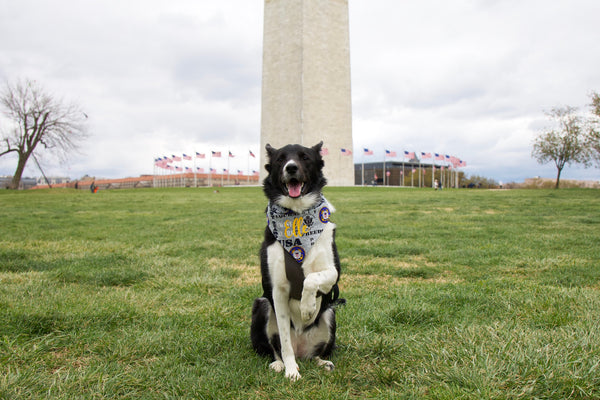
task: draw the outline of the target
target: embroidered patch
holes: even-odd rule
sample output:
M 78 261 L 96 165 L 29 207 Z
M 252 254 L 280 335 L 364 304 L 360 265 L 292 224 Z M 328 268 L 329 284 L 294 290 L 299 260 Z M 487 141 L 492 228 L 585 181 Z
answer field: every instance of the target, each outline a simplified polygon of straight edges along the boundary
M 303 261 L 305 256 L 305 252 L 303 248 L 298 246 L 296 246 L 290 249 L 290 253 L 294 259 L 298 262 L 302 262 Z
M 267 208 L 267 223 L 271 231 L 277 240 L 284 248 L 298 263 L 302 263 L 308 253 L 324 229 L 329 220 L 331 212 L 331 206 L 325 198 L 321 196 L 317 204 L 313 207 L 300 213 L 298 213 L 270 202 Z
M 329 208 L 327 207 L 323 207 L 319 212 L 319 218 L 321 221 L 321 222 L 325 223 L 329 222 L 330 212 Z

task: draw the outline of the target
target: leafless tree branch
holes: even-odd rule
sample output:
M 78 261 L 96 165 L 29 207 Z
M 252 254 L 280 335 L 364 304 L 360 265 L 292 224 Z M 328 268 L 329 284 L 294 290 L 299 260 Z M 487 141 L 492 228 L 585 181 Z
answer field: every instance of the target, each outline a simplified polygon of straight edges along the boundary
M 17 188 L 27 161 L 40 144 L 64 160 L 80 143 L 87 136 L 85 120 L 86 116 L 78 106 L 73 104 L 68 104 L 44 91 L 35 81 L 27 80 L 13 85 L 7 84 L 0 95 L 0 105 L 4 114 L 12 124 L 11 130 L 0 132 L 2 143 L 0 147 L 0 156 L 14 152 L 18 154 L 18 161 L 17 168 L 13 177 L 12 187 Z

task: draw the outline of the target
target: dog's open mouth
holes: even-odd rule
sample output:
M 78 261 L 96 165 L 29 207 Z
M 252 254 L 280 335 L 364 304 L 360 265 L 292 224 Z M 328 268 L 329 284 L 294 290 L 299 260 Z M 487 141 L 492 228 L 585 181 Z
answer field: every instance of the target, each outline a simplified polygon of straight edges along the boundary
M 295 179 L 291 179 L 286 185 L 288 193 L 288 195 L 292 198 L 297 198 L 301 196 L 303 187 L 304 187 L 304 183 L 299 181 Z

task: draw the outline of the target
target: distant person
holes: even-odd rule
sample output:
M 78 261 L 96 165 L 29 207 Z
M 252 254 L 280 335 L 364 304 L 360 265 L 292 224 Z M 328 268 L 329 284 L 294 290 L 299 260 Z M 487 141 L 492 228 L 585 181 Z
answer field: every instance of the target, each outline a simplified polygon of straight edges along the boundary
M 438 179 L 435 179 L 434 184 L 435 190 L 438 190 L 439 186 L 440 187 Z
M 90 189 L 91 193 L 96 193 L 98 189 L 99 188 L 95 185 L 95 181 L 93 181 L 90 186 Z

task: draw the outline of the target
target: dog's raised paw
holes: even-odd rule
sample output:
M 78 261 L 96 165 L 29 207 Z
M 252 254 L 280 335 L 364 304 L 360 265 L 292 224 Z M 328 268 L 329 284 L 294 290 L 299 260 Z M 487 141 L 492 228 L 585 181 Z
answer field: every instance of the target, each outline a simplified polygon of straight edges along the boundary
M 301 310 L 301 316 L 304 322 L 310 321 L 314 316 L 316 312 L 316 302 L 314 299 L 311 301 L 305 301 L 303 298 L 301 301 L 300 312 Z

